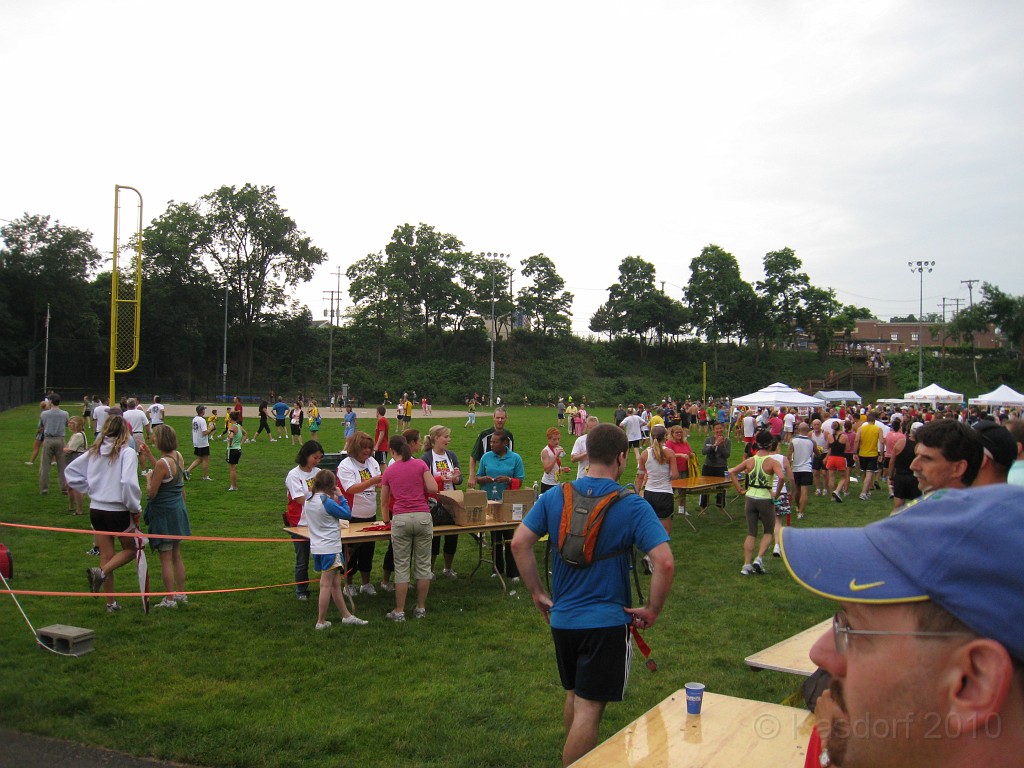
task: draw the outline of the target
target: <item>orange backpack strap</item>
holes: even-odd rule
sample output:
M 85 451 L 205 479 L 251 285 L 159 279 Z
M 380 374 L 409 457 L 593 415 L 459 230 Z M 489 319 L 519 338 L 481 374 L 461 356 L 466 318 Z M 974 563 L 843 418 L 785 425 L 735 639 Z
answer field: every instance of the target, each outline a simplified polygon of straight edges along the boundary
M 595 552 L 601 529 L 608 510 L 623 497 L 636 493 L 632 487 L 625 487 L 601 497 L 586 496 L 578 492 L 572 483 L 563 483 L 563 509 L 559 527 L 558 550 L 564 562 L 572 567 L 587 567 L 597 560 L 610 558 L 628 551 L 627 548 L 595 557 Z

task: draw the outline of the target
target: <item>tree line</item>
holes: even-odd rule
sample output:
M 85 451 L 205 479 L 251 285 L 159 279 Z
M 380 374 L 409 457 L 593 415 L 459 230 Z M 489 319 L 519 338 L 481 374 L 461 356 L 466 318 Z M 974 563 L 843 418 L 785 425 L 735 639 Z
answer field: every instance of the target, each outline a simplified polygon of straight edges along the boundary
M 143 231 L 142 357 L 136 378 L 166 382 L 178 392 L 212 387 L 221 372 L 226 317 L 232 388 L 248 391 L 321 377 L 328 356 L 326 336 L 292 294 L 328 257 L 281 207 L 273 187 L 249 185 L 223 186 L 193 202 L 171 202 Z M 345 272 L 352 307 L 335 341 L 338 364 L 345 372 L 359 367 L 367 378 L 398 348 L 406 358 L 452 366 L 475 365 L 489 335 L 498 339 L 525 333 L 540 339 L 565 339 L 571 335 L 573 297 L 551 258 L 540 252 L 513 265 L 502 254 L 468 252 L 458 237 L 425 224 L 397 226 L 385 247 L 354 262 Z M 631 340 L 641 361 L 650 349 L 697 339 L 710 345 L 715 365 L 721 344 L 740 344 L 755 352 L 755 364 L 774 349 L 793 346 L 799 336 L 810 338 L 824 358 L 836 337 L 850 333 L 857 318 L 872 316 L 865 308 L 840 304 L 831 288 L 812 286 L 792 248 L 766 253 L 763 279 L 752 284 L 742 279 L 736 257 L 713 243 L 691 260 L 686 287 L 677 298 L 660 289 L 654 265 L 638 256 L 624 257 L 605 301 L 590 319 L 589 330 L 618 344 Z M 50 365 L 86 385 L 106 382 L 111 275 L 89 232 L 34 213 L 0 227 L 0 322 L 7 331 L 0 336 L 0 374 L 23 375 L 30 360 L 38 360 L 48 321 L 51 333 Z M 1019 356 L 1024 350 L 1024 300 L 985 282 L 978 303 L 956 314 L 946 329 L 967 346 L 973 333 L 994 322 Z

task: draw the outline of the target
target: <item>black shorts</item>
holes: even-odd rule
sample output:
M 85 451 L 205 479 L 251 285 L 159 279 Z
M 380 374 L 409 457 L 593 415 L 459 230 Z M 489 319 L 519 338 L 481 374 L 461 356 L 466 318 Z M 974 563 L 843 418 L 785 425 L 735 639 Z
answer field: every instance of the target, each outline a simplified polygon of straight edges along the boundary
M 126 531 L 131 524 L 131 517 L 129 512 L 125 510 L 119 510 L 115 511 L 90 508 L 90 521 L 93 528 L 98 531 L 113 532 L 118 533 Z
M 854 459 L 854 454 L 847 453 L 844 454 L 847 468 L 852 468 L 856 466 L 855 457 Z
M 798 487 L 805 486 L 809 487 L 813 485 L 813 471 L 809 472 L 794 472 L 793 475 L 795 483 Z
M 757 536 L 757 525 L 760 520 L 766 534 L 773 534 L 775 526 L 775 506 L 771 499 L 752 498 L 747 496 L 745 502 L 745 513 L 748 536 Z
M 606 702 L 623 700 L 629 676 L 632 648 L 629 626 L 624 624 L 611 627 L 588 629 L 552 629 L 557 664 L 563 688 L 586 700 Z
M 210 455 L 210 446 L 204 446 L 202 447 L 194 447 L 194 455 L 198 457 L 204 457 Z
M 239 463 L 242 451 L 239 449 L 229 449 L 227 456 L 227 463 L 231 465 L 236 465 Z
M 282 428 L 286 425 L 286 420 L 284 419 L 275 419 L 275 425 L 278 427 Z
M 90 508 L 90 521 L 94 530 L 115 533 L 123 533 L 131 524 L 131 516 L 129 512 L 124 510 L 114 511 Z M 122 549 L 126 551 L 133 551 L 138 548 L 141 540 L 126 534 L 119 537 L 96 537 L 97 539 L 104 538 L 112 542 L 114 538 L 118 538 Z
M 674 511 L 674 493 L 653 491 L 645 490 L 643 495 L 645 500 L 651 505 L 659 518 L 662 519 L 670 518 Z
M 878 460 L 877 456 L 859 456 L 860 469 L 864 472 L 876 472 L 878 469 Z
M 293 423 L 290 425 L 291 435 L 296 436 L 301 436 L 301 424 L 295 424 Z
M 908 501 L 918 498 L 922 495 L 916 478 L 911 474 L 893 474 L 893 494 L 895 498 Z
M 822 454 L 815 453 L 812 460 L 812 467 L 814 471 L 820 471 L 826 469 L 825 465 L 825 461 L 826 455 Z
M 628 444 L 630 448 L 639 448 L 641 440 L 629 440 Z

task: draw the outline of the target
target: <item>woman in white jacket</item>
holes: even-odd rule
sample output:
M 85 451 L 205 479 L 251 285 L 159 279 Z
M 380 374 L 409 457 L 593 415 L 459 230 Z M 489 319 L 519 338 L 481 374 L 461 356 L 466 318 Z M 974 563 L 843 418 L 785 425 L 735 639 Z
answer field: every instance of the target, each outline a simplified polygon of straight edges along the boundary
M 138 456 L 130 445 L 131 431 L 122 416 L 108 416 L 100 436 L 85 454 L 74 460 L 65 470 L 68 486 L 90 497 L 90 517 L 93 530 L 114 533 L 126 532 L 136 527 L 141 508 L 141 490 L 138 477 Z M 137 544 L 142 540 L 129 536 L 120 536 L 121 551 L 115 553 L 114 536 L 100 535 L 96 537 L 100 551 L 100 566 L 87 569 L 91 592 L 98 592 L 102 585 L 107 593 L 114 593 L 113 571 L 135 558 Z M 108 596 L 107 612 L 119 611 L 119 606 L 112 596 Z

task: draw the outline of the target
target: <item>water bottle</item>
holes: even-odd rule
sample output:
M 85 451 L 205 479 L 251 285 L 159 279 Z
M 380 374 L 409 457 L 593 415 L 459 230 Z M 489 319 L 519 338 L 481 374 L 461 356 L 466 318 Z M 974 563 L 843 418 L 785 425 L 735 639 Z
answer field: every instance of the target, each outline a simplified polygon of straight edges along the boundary
M 534 496 L 536 499 L 539 493 L 539 485 L 538 481 L 535 481 L 533 485 L 533 490 Z

